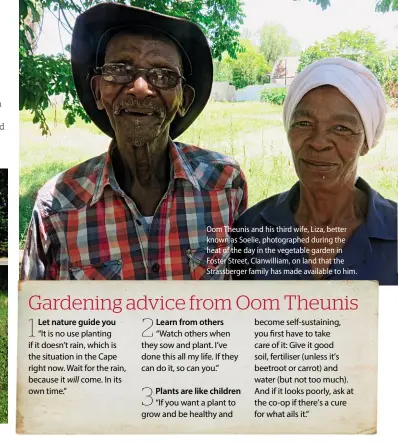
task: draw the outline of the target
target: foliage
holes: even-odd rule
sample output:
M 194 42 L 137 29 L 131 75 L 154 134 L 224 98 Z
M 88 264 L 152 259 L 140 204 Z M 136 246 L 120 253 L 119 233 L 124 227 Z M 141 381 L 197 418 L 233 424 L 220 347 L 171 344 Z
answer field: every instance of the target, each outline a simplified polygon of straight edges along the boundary
M 311 2 L 315 3 L 320 6 L 324 10 L 330 6 L 330 0 L 308 0 Z
M 398 98 L 398 55 L 395 55 L 388 58 L 386 64 L 386 68 L 384 72 L 383 81 L 383 85 L 387 95 L 391 97 Z
M 341 57 L 350 59 L 361 63 L 374 73 L 388 95 L 393 96 L 398 90 L 398 55 L 390 55 L 384 52 L 386 46 L 384 42 L 377 40 L 375 35 L 368 31 L 364 30 L 360 30 L 355 32 L 346 31 L 342 32 L 310 47 L 301 54 L 298 70 L 299 72 L 314 61 L 329 57 Z
M 238 89 L 254 84 L 263 84 L 269 82 L 269 75 L 272 69 L 271 66 L 267 65 L 262 54 L 259 51 L 249 40 L 240 40 L 240 43 L 243 49 L 241 53 L 240 51 L 235 59 L 225 54 L 221 60 L 214 63 L 214 81 L 227 81 L 232 84 Z
M 111 2 L 134 6 L 173 16 L 186 18 L 198 24 L 211 42 L 213 57 L 218 58 L 226 49 L 233 57 L 239 49 L 238 39 L 240 26 L 243 22 L 244 16 L 241 0 L 191 0 L 187 1 L 171 0 L 107 0 Z M 73 0 L 20 0 L 20 25 L 24 26 L 23 22 L 31 11 L 33 23 L 40 21 L 40 11 L 46 9 L 53 12 L 64 27 L 72 31 L 71 19 L 67 16 L 75 17 L 90 7 L 103 2 L 103 0 L 82 0 L 78 2 Z M 25 38 L 24 47 L 28 48 Z M 25 26 L 25 31 L 30 32 Z
M 8 169 L 0 169 L 0 256 L 7 256 L 8 252 L 8 197 Z
M 285 27 L 276 23 L 266 23 L 260 30 L 260 49 L 264 56 L 265 62 L 272 67 L 279 57 L 298 55 L 300 52 L 300 48 L 298 42 L 287 34 Z
M 80 105 L 74 85 L 69 59 L 62 55 L 55 57 L 41 55 L 37 56 L 28 54 L 21 58 L 20 65 L 20 81 L 19 110 L 26 109 L 33 111 L 33 123 L 39 123 L 43 134 L 47 134 L 50 131 L 43 111 L 50 105 L 50 96 L 54 95 L 63 94 L 64 100 L 63 108 L 66 112 L 65 123 L 68 127 L 75 123 L 77 115 L 89 123 L 90 120 Z
M 61 93 L 65 95 L 64 109 L 68 111 L 65 123 L 69 125 L 74 123 L 78 115 L 88 122 L 89 120 L 78 101 L 73 83 L 70 65 L 67 58 L 63 55 L 50 56 L 34 55 L 34 42 L 36 37 L 33 29 L 39 24 L 43 10 L 47 10 L 57 17 L 60 25 L 71 32 L 74 18 L 88 8 L 104 0 L 82 0 L 78 2 L 73 0 L 19 0 L 20 11 L 19 24 L 20 87 L 21 98 L 20 105 L 20 110 L 25 109 L 32 111 L 35 122 L 40 124 L 43 134 L 48 134 L 49 128 L 43 111 L 50 105 L 50 95 Z M 238 41 L 239 29 L 244 17 L 241 0 L 192 0 L 188 1 L 170 0 L 109 0 L 116 3 L 127 4 L 155 11 L 169 15 L 187 18 L 198 24 L 202 29 L 211 43 L 212 54 L 214 58 L 221 58 L 222 52 L 227 51 L 230 56 L 234 57 L 240 49 Z
M 265 88 L 261 93 L 261 101 L 278 105 L 283 105 L 284 102 L 287 94 L 287 89 L 285 88 Z
M 376 36 L 370 32 L 365 30 L 359 30 L 354 32 L 348 31 L 341 32 L 334 36 L 329 37 L 320 43 L 318 42 L 303 51 L 300 57 L 300 62 L 298 68 L 299 72 L 314 61 L 329 57 L 341 57 L 353 60 L 358 62 L 369 68 L 381 82 L 384 68 L 384 57 L 382 53 L 386 46 L 384 42 L 377 41 Z
M 398 1 L 396 0 L 377 0 L 376 5 L 376 11 L 379 12 L 383 12 L 383 13 L 391 11 L 398 11 Z

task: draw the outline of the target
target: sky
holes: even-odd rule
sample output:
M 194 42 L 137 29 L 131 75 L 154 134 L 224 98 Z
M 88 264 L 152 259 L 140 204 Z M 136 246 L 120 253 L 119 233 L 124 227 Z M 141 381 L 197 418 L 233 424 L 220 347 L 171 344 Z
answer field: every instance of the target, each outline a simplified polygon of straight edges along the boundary
M 246 28 L 254 32 L 267 22 L 279 23 L 285 26 L 289 35 L 297 40 L 303 50 L 315 42 L 345 30 L 367 29 L 376 34 L 379 39 L 386 41 L 388 50 L 398 48 L 398 11 L 383 14 L 375 12 L 376 0 L 331 0 L 331 7 L 324 11 L 317 5 L 306 0 L 295 1 L 291 0 L 244 0 L 243 9 L 247 17 L 241 29 Z M 60 40 L 57 22 L 52 15 L 46 12 L 38 47 L 37 53 L 53 54 L 62 52 L 62 47 L 70 43 L 70 35 L 61 29 L 62 45 Z

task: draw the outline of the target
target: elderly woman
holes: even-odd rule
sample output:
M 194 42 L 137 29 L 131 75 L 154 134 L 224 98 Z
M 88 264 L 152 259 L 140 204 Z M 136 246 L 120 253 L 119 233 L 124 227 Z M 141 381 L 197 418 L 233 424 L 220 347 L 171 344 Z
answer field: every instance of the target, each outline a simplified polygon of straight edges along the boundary
M 357 175 L 358 160 L 376 145 L 382 133 L 385 121 L 386 105 L 381 87 L 374 75 L 362 65 L 346 59 L 332 58 L 315 62 L 302 71 L 294 80 L 287 95 L 283 111 L 283 118 L 296 172 L 299 180 L 289 191 L 267 198 L 245 212 L 236 222 L 232 236 L 233 253 L 231 257 L 233 279 L 347 279 L 378 280 L 381 285 L 398 285 L 397 262 L 397 204 L 382 197 Z

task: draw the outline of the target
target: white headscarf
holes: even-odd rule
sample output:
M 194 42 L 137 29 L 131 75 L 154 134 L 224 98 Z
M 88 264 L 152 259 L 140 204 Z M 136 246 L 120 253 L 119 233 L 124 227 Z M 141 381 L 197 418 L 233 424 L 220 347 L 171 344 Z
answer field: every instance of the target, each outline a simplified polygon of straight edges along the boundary
M 387 107 L 382 89 L 378 81 L 372 72 L 359 63 L 343 58 L 329 58 L 317 61 L 308 66 L 295 77 L 288 91 L 283 110 L 283 119 L 286 132 L 290 128 L 291 120 L 293 113 L 300 101 L 306 93 L 315 88 L 325 85 L 330 85 L 335 87 L 351 101 L 358 111 L 361 117 L 364 126 L 367 143 L 369 148 L 373 148 L 379 140 L 384 128 Z

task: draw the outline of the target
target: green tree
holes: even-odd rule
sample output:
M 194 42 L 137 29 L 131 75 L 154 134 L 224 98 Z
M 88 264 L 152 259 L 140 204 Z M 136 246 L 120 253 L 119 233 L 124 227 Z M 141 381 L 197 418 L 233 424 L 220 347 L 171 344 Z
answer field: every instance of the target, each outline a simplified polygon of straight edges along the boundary
M 227 81 L 233 84 L 238 89 L 254 84 L 262 84 L 269 81 L 269 75 L 272 69 L 269 65 L 267 65 L 261 52 L 249 40 L 243 39 L 239 41 L 242 47 L 242 51 L 238 53 L 237 57 L 233 58 L 226 54 L 222 57 L 221 61 L 215 61 L 214 77 L 215 81 Z
M 300 48 L 298 42 L 287 34 L 286 29 L 281 24 L 273 23 L 266 23 L 260 30 L 260 49 L 264 56 L 265 62 L 272 67 L 279 57 L 297 55 L 300 53 Z
M 89 7 L 102 2 L 102 0 L 19 0 L 20 11 L 19 24 L 20 89 L 20 109 L 26 109 L 32 111 L 35 123 L 40 123 L 43 134 L 48 133 L 49 129 L 43 111 L 50 105 L 50 95 L 63 93 L 65 97 L 64 108 L 67 112 L 65 122 L 67 126 L 73 124 L 78 116 L 89 122 L 89 120 L 79 103 L 74 86 L 68 58 L 63 55 L 50 56 L 34 55 L 32 46 L 35 36 L 31 25 L 40 22 L 42 11 L 48 10 L 57 17 L 60 23 L 65 29 L 72 30 L 70 16 L 75 17 Z M 211 43 L 213 58 L 220 58 L 223 52 L 227 51 L 231 56 L 235 56 L 240 49 L 239 44 L 239 29 L 244 17 L 241 0 L 192 0 L 188 1 L 176 0 L 107 0 L 119 3 L 132 5 L 174 16 L 189 18 L 200 26 Z
M 396 0 L 377 0 L 376 7 L 376 11 L 379 12 L 383 12 L 383 13 L 391 11 L 398 11 L 398 1 Z
M 329 37 L 323 41 L 316 43 L 301 53 L 298 73 L 314 61 L 329 57 L 341 57 L 353 60 L 361 63 L 372 71 L 382 84 L 384 80 L 383 77 L 384 75 L 386 58 L 382 52 L 386 46 L 385 42 L 378 41 L 375 35 L 368 31 L 364 30 L 354 31 L 356 32 L 347 31 L 341 32 L 334 36 Z

